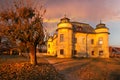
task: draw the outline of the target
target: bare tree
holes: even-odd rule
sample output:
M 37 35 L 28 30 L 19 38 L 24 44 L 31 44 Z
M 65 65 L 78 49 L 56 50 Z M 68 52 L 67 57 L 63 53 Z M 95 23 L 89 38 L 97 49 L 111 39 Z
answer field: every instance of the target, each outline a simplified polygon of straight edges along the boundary
M 42 44 L 44 41 L 44 35 L 45 37 L 44 33 L 42 19 L 43 19 L 43 15 L 44 15 L 46 11 L 43 7 L 44 6 L 40 6 L 39 11 L 34 7 L 31 6 L 33 5 L 29 2 L 28 4 L 28 0 L 16 0 L 12 5 L 12 7 L 10 8 L 6 8 L 6 10 L 2 10 L 0 13 L 0 21 L 2 22 L 0 22 L 4 27 L 3 33 L 11 40 L 14 41 L 18 40 L 22 43 L 26 44 L 29 49 L 30 53 L 30 63 L 36 65 L 37 63 L 36 52 L 36 48 L 38 44 Z

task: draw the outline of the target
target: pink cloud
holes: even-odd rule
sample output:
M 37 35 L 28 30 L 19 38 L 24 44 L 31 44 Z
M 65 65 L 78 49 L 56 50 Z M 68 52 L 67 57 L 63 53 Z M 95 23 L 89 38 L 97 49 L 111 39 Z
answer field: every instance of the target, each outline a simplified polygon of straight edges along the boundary
M 46 18 L 51 18 L 49 19 L 56 18 L 60 18 L 64 16 L 62 15 L 66 14 L 68 17 L 76 19 L 76 20 L 81 18 L 82 19 L 90 20 L 94 21 L 102 19 L 108 20 L 112 18 L 110 17 L 115 17 L 113 16 L 117 15 L 117 9 L 115 9 L 115 3 L 116 4 L 118 0 L 115 2 L 114 2 L 114 4 L 109 2 L 113 2 L 112 0 L 67 0 L 63 1 L 63 0 L 61 2 L 59 1 L 54 4 L 55 3 L 53 2 L 57 0 L 51 0 L 53 1 L 51 2 L 52 4 L 48 4 L 46 16 Z M 113 6 L 114 8 L 112 8 Z M 111 6 L 112 4 L 112 7 Z
M 120 0 L 49 0 L 46 2 L 47 6 L 47 11 L 45 17 L 47 21 L 47 19 L 50 20 L 46 23 L 48 23 L 47 26 L 51 28 L 50 29 L 53 27 L 55 29 L 52 29 L 54 32 L 56 27 L 57 29 L 57 24 L 62 17 L 66 14 L 68 18 L 69 18 L 73 21 L 77 21 L 82 22 L 82 21 L 95 23 L 95 24 L 99 23 L 100 19 L 101 20 L 104 22 L 110 21 L 113 20 L 120 20 L 120 14 L 119 16 L 120 10 L 120 4 L 119 6 Z M 54 26 L 51 27 L 52 23 L 54 23 Z

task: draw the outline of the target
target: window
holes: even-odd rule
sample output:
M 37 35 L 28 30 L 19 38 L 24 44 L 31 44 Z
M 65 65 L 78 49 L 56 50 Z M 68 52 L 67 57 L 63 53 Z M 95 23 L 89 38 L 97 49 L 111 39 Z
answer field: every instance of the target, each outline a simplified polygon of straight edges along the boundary
M 91 39 L 91 44 L 94 44 L 94 39 Z
M 101 51 L 103 50 L 99 51 L 99 55 L 102 56 L 103 55 L 103 51 Z
M 94 55 L 94 51 L 92 51 L 91 54 Z
M 103 38 L 101 37 L 100 36 L 98 44 L 101 44 L 99 45 L 103 44 Z
M 74 57 L 77 53 L 77 50 L 72 50 L 72 54 Z
M 74 50 L 74 55 L 78 54 L 77 53 L 77 50 Z
M 60 55 L 63 55 L 64 54 L 64 50 L 62 49 L 60 49 Z
M 82 31 L 82 27 L 80 26 L 78 26 L 76 31 Z
M 63 42 L 64 40 L 64 34 L 60 34 L 60 42 Z

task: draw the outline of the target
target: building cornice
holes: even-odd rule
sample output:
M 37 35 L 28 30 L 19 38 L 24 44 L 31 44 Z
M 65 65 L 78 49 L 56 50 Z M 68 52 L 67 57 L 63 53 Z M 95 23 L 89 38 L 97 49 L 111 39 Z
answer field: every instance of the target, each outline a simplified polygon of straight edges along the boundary
M 100 34 L 104 33 L 111 34 L 108 32 L 98 32 L 95 34 Z
M 72 30 L 72 28 L 64 27 L 63 28 L 59 28 L 55 30 L 57 31 L 61 29 L 67 29 Z

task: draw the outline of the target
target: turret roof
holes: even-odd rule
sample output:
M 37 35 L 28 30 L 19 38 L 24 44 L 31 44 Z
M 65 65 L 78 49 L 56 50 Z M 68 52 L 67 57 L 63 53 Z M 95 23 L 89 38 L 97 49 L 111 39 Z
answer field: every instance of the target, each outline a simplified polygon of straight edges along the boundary
M 67 22 L 70 22 L 70 19 L 65 16 L 65 17 L 60 20 L 60 22 L 65 22 L 63 23 Z
M 96 25 L 96 29 L 99 29 L 104 28 L 108 29 L 104 23 L 99 23 L 101 24 Z

